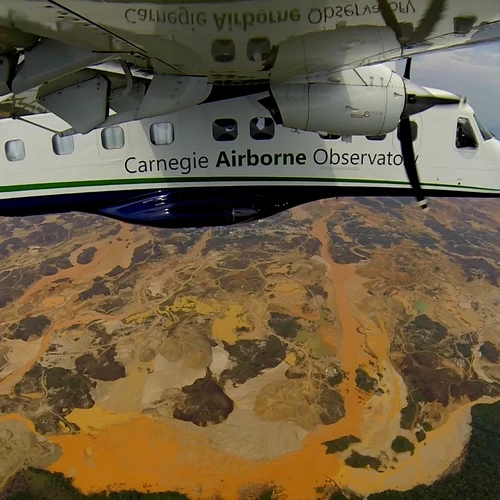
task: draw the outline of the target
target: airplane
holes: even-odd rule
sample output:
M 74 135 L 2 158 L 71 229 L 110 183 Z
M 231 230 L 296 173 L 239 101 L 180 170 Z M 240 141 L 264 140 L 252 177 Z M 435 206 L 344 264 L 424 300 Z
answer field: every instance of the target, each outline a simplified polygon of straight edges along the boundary
M 54 114 L 44 113 L 30 116 L 30 122 L 8 118 L 0 119 L 0 134 L 3 142 L 0 181 L 0 216 L 13 216 L 78 211 L 102 215 L 130 223 L 167 228 L 219 226 L 241 223 L 261 219 L 307 202 L 325 198 L 348 196 L 409 196 L 415 192 L 406 175 L 400 141 L 403 130 L 400 124 L 395 131 L 362 136 L 344 136 L 284 127 L 275 121 L 280 117 L 260 104 L 270 96 L 264 92 L 228 100 L 211 102 L 164 115 L 113 125 L 81 135 L 61 135 L 56 132 L 68 125 Z M 453 196 L 496 197 L 500 196 L 500 143 L 479 120 L 471 106 L 463 100 L 457 105 L 437 105 L 409 117 L 412 150 L 418 163 L 422 188 L 430 196 L 449 197 Z M 437 96 L 445 102 L 453 101 L 457 96 L 438 89 L 424 89 L 434 100 Z M 386 74 L 393 72 L 383 65 L 377 69 Z
M 260 116 L 272 118 L 276 126 L 335 136 L 354 141 L 356 137 L 379 136 L 398 130 L 404 167 L 415 197 L 422 208 L 428 207 L 419 178 L 412 139 L 411 117 L 437 105 L 460 104 L 460 97 L 444 92 L 432 93 L 410 80 L 411 56 L 500 40 L 500 6 L 489 0 L 410 0 L 390 1 L 312 0 L 248 0 L 191 2 L 108 0 L 0 0 L 0 113 L 23 122 L 31 118 L 42 127 L 39 114 L 54 114 L 60 119 L 56 133 L 62 138 L 90 134 L 96 131 L 191 110 L 195 116 L 209 104 L 223 111 L 237 99 L 259 96 Z M 402 59 L 408 60 L 403 77 L 386 70 L 380 63 Z

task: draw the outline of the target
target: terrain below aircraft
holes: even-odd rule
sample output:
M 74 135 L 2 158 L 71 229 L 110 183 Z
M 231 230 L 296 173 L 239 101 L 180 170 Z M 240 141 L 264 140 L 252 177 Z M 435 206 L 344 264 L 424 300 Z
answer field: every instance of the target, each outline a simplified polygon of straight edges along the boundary
M 37 126 L 8 118 L 0 120 L 1 151 L 0 164 L 0 215 L 23 215 L 70 211 L 81 211 L 100 214 L 128 222 L 161 227 L 189 227 L 233 224 L 263 218 L 308 201 L 339 196 L 412 195 L 412 189 L 404 170 L 399 135 L 401 128 L 383 135 L 342 137 L 325 133 L 295 130 L 276 124 L 272 116 L 260 103 L 265 93 L 221 102 L 208 103 L 166 115 L 103 128 L 84 135 L 61 136 L 46 129 L 58 130 L 67 125 L 57 116 L 46 113 L 29 117 Z M 413 147 L 418 162 L 422 186 L 430 196 L 500 196 L 500 144 L 478 119 L 470 105 L 463 103 L 453 106 L 437 106 L 412 116 L 409 122 Z M 443 95 L 444 91 L 426 90 Z

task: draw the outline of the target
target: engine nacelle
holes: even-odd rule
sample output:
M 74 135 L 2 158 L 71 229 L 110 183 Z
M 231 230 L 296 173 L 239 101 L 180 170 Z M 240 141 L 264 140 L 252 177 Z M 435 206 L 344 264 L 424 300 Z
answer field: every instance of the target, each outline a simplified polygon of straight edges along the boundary
M 385 66 L 378 65 L 339 72 L 329 77 L 329 83 L 313 83 L 271 84 L 271 91 L 277 107 L 274 111 L 275 121 L 291 128 L 340 135 L 383 135 L 396 129 L 406 105 L 406 95 L 404 79 Z

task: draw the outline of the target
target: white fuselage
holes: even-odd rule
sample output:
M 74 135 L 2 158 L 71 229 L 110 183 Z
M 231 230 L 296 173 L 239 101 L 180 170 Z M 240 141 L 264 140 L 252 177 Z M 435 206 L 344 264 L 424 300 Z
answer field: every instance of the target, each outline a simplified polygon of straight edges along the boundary
M 76 193 L 211 186 L 333 186 L 339 188 L 358 188 L 362 194 L 376 195 L 380 188 L 410 188 L 404 167 L 396 131 L 381 140 L 356 137 L 332 140 L 322 138 L 318 133 L 295 131 L 275 124 L 273 137 L 265 141 L 251 137 L 251 119 L 261 127 L 266 123 L 255 118 L 270 118 L 269 114 L 258 101 L 261 95 L 202 105 L 165 116 L 123 124 L 116 130 L 105 129 L 65 139 L 58 145 L 52 133 L 21 121 L 8 119 L 0 120 L 0 131 L 3 145 L 0 155 L 0 199 L 6 199 Z M 500 195 L 500 143 L 495 139 L 484 140 L 470 105 L 437 106 L 411 118 L 419 127 L 414 144 L 420 178 L 424 188 L 444 194 L 451 191 L 474 195 L 482 194 L 496 196 Z M 457 120 L 466 119 L 472 128 L 477 147 L 456 148 Z M 28 117 L 31 121 L 56 130 L 64 130 L 68 125 L 53 115 L 45 114 Z M 228 128 L 229 135 L 237 138 L 227 142 L 214 139 L 221 129 L 218 123 Z

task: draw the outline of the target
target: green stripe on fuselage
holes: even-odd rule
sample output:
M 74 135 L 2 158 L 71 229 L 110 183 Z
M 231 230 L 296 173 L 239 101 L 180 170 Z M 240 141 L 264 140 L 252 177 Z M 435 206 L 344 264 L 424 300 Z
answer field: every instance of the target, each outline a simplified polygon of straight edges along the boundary
M 179 183 L 189 184 L 194 183 L 237 182 L 307 182 L 330 183 L 345 183 L 371 185 L 375 184 L 401 186 L 405 186 L 409 187 L 409 183 L 405 181 L 388 180 L 378 179 L 365 179 L 305 177 L 287 177 L 283 176 L 275 177 L 255 177 L 232 176 L 230 177 L 193 177 L 185 178 L 175 177 L 165 178 L 165 177 L 125 179 L 104 179 L 39 183 L 27 184 L 21 184 L 6 186 L 0 186 L 0 193 L 58 189 L 65 189 L 89 187 L 99 187 L 129 185 L 156 184 Z M 450 188 L 462 191 L 468 189 L 494 193 L 500 193 L 500 189 L 489 188 L 476 186 L 430 183 L 422 183 L 422 185 L 431 188 Z

